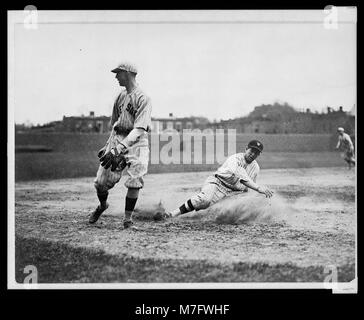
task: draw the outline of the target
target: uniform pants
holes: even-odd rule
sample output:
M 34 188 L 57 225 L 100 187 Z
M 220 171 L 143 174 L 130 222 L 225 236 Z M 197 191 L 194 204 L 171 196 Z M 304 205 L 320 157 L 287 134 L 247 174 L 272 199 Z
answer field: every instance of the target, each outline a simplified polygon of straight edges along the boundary
M 224 185 L 218 178 L 214 176 L 209 176 L 205 182 L 200 192 L 195 195 L 191 197 L 191 202 L 196 211 L 207 208 L 222 199 L 228 196 L 232 196 L 233 195 L 246 193 L 248 191 L 233 190 Z

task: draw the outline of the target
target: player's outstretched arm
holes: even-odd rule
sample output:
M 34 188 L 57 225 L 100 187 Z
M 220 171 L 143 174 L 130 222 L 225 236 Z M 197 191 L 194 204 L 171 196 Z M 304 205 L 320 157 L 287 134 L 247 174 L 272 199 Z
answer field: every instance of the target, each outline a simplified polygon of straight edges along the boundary
M 340 144 L 340 140 L 339 140 L 335 148 L 335 149 L 339 149 L 341 142 Z
M 260 186 L 251 180 L 243 180 L 243 179 L 239 181 L 247 187 L 259 193 L 263 194 L 267 197 L 269 198 L 273 196 L 274 192 L 268 188 L 264 186 Z

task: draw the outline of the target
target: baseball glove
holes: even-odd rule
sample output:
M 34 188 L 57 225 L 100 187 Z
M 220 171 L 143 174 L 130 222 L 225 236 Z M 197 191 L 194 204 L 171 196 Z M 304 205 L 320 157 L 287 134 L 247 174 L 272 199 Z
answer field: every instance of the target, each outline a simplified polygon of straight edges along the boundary
M 104 155 L 106 150 L 106 146 L 105 146 L 99 150 L 97 155 L 99 159 Z
M 116 150 L 115 149 L 111 149 L 111 150 L 100 157 L 101 166 L 102 166 L 106 169 L 110 168 L 111 166 L 111 171 L 115 171 L 117 168 L 122 171 L 128 164 L 126 159 L 125 154 L 121 153 L 118 154 Z

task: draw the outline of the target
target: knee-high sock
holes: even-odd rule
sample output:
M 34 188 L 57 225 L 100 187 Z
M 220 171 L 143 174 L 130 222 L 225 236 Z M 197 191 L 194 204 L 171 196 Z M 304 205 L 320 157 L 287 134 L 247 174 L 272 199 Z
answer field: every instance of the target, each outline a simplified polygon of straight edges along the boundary
M 179 207 L 180 213 L 180 214 L 184 214 L 192 211 L 195 210 L 194 205 L 193 207 L 192 203 L 190 199 L 186 201 L 183 205 Z
M 134 209 L 138 198 L 132 198 L 126 197 L 125 202 L 125 218 L 126 220 L 130 220 Z
M 100 202 L 101 206 L 105 206 L 106 204 L 106 203 L 108 196 L 108 191 L 104 192 L 97 192 L 97 195 Z

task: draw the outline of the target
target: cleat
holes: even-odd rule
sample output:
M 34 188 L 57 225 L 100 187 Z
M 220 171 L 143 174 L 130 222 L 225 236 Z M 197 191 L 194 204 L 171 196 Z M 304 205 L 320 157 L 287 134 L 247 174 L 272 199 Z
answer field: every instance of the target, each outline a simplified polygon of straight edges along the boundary
M 164 211 L 157 211 L 154 215 L 153 217 L 154 221 L 161 221 L 166 220 L 172 217 L 171 213 Z
M 109 205 L 107 203 L 106 206 L 103 208 L 99 205 L 91 214 L 89 218 L 89 223 L 93 224 L 93 223 L 97 222 L 102 213 L 107 209 Z
M 124 229 L 127 229 L 133 226 L 133 221 L 131 220 L 125 220 L 124 219 L 123 224 Z

